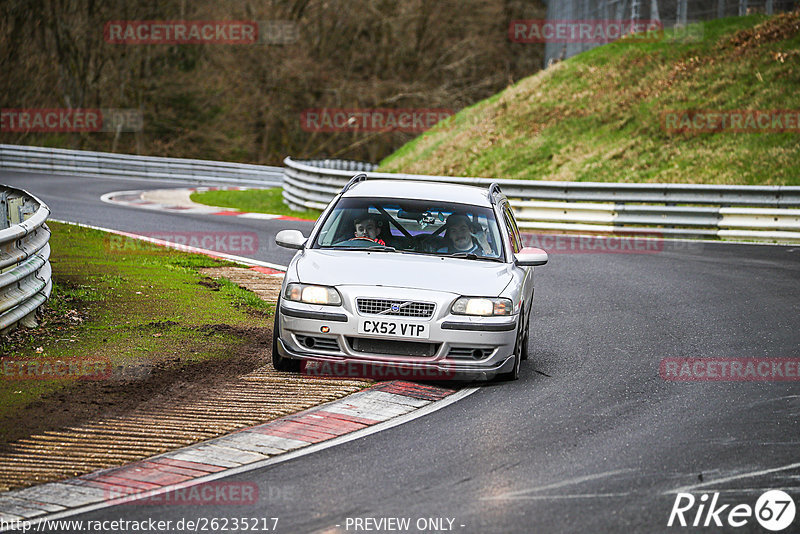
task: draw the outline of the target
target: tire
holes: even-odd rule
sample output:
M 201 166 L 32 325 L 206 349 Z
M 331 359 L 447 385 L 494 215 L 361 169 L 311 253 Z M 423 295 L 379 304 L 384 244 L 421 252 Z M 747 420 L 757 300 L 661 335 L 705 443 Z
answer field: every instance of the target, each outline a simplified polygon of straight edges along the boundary
M 498 375 L 498 378 L 502 381 L 515 381 L 519 379 L 520 373 L 521 360 L 526 359 L 526 332 L 524 317 L 521 315 L 516 337 L 514 353 L 514 363 L 512 371 Z
M 522 347 L 522 360 L 528 360 L 529 356 L 529 339 L 530 321 L 529 317 L 525 325 L 524 335 L 524 339 Z
M 280 331 L 280 317 L 279 313 L 280 305 L 280 298 L 278 298 L 275 309 L 275 316 L 273 328 L 272 351 L 272 362 L 275 370 L 285 372 L 299 372 L 301 361 L 283 357 L 279 354 L 278 347 L 278 339 Z

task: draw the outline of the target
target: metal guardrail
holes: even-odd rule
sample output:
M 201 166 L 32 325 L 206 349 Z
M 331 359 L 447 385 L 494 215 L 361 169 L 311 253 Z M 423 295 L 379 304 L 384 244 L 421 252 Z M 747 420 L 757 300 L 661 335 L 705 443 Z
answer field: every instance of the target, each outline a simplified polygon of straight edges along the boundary
M 195 183 L 213 183 L 267 186 L 280 185 L 282 180 L 282 168 L 278 167 L 204 160 L 142 156 L 112 153 L 0 144 L 0 169 L 58 174 L 163 179 L 185 181 Z
M 356 170 L 365 170 L 370 178 L 382 179 L 434 181 L 486 187 L 496 181 L 509 198 L 517 216 L 520 228 L 529 231 L 552 231 L 595 234 L 600 233 L 658 235 L 673 237 L 740 239 L 764 241 L 800 242 L 800 209 L 791 209 L 800 207 L 800 186 L 746 186 L 685 184 L 570 182 L 450 177 L 370 172 L 366 169 L 346 169 L 343 162 L 297 161 L 287 156 L 285 162 L 283 189 L 284 202 L 297 209 L 323 209 L 347 182 Z
M 379 166 L 372 163 L 349 160 L 333 159 L 325 159 L 321 160 L 306 160 L 302 163 L 316 167 L 356 172 L 368 172 L 373 171 Z
M 35 312 L 49 297 L 52 289 L 49 242 L 50 231 L 45 222 L 50 214 L 50 209 L 37 198 L 22 190 L 0 185 L 0 333 L 9 329 L 18 323 L 31 327 L 36 325 Z

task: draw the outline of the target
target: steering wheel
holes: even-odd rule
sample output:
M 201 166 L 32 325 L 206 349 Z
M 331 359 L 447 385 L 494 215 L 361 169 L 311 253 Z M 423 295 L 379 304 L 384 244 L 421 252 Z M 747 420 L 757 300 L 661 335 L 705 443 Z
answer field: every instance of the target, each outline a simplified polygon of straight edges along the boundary
M 421 234 L 414 236 L 414 248 L 419 252 L 434 252 L 443 246 L 442 238 L 433 234 Z

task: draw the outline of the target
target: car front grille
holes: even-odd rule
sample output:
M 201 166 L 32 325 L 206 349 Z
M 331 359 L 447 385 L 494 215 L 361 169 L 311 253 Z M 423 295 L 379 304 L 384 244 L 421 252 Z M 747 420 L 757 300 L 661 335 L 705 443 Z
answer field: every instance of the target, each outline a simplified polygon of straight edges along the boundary
M 437 343 L 430 343 L 379 339 L 352 337 L 348 337 L 347 340 L 353 350 L 357 352 L 386 355 L 395 356 L 412 356 L 429 357 L 436 354 L 441 344 Z
M 424 318 L 430 318 L 433 314 L 435 304 L 431 303 L 410 301 L 367 298 L 358 298 L 357 301 L 358 310 L 361 314 Z

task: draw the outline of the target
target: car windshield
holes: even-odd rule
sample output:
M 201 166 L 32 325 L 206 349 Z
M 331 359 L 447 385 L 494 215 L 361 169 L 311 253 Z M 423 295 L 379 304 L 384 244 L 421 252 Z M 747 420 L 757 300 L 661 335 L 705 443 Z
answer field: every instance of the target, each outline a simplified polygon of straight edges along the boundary
M 503 249 L 499 229 L 493 212 L 490 208 L 449 202 L 397 199 L 345 198 L 340 200 L 327 217 L 314 243 L 312 248 L 364 249 L 444 256 L 450 256 L 501 261 L 503 257 Z

